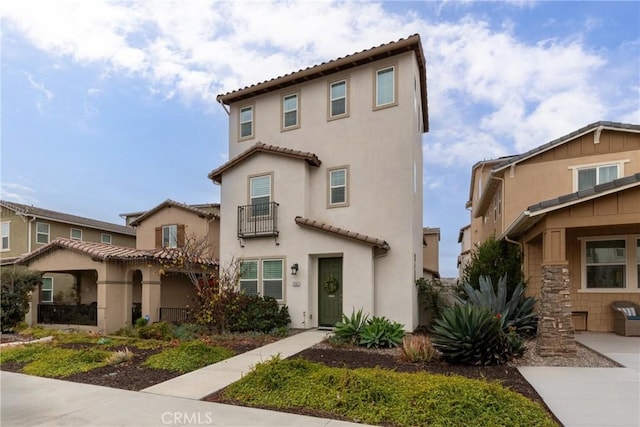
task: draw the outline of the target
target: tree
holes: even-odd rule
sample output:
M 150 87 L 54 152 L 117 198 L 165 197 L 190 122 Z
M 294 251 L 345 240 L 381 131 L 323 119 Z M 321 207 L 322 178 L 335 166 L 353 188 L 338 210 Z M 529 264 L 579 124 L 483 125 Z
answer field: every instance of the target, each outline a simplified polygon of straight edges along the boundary
M 24 321 L 27 312 L 29 308 L 30 293 L 37 289 L 38 285 L 42 283 L 41 273 L 37 271 L 28 269 L 20 266 L 0 267 L 1 307 L 1 316 L 0 323 L 2 332 L 11 332 L 19 323 Z
M 477 246 L 472 253 L 470 262 L 466 265 L 463 271 L 463 282 L 467 283 L 476 289 L 480 289 L 480 277 L 485 276 L 490 278 L 495 287 L 502 276 L 506 275 L 507 285 L 507 297 L 510 298 L 514 290 L 519 284 L 524 282 L 524 277 L 521 266 L 522 258 L 520 247 L 518 245 L 501 240 L 497 240 L 494 235 L 481 244 Z

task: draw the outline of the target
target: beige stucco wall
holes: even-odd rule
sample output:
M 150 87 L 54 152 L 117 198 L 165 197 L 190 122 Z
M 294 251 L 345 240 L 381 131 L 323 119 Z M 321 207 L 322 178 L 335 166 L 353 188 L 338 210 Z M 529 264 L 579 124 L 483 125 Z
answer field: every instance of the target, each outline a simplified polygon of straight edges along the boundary
M 180 275 L 163 275 L 161 281 L 162 281 L 161 300 L 161 307 L 176 308 L 195 307 L 197 300 L 195 289 L 187 277 Z
M 344 281 L 352 281 L 357 298 L 344 295 L 344 311 L 350 313 L 352 304 L 371 309 L 370 314 L 384 316 L 403 323 L 407 329 L 413 329 L 418 323 L 417 298 L 414 282 L 422 273 L 422 166 L 420 93 L 416 62 L 411 52 L 377 64 L 358 67 L 345 73 L 316 80 L 279 92 L 266 94 L 231 106 L 229 156 L 233 157 L 259 142 L 315 153 L 323 163 L 318 169 L 302 161 L 266 154 L 256 154 L 224 174 L 221 192 L 221 258 L 226 261 L 231 257 L 279 256 L 287 259 L 287 267 L 296 261 L 302 267 L 298 276 L 308 283 L 294 289 L 287 284 L 286 303 L 292 313 L 292 326 L 297 327 L 314 326 L 315 317 L 303 324 L 301 314 L 313 315 L 317 311 L 315 259 L 326 254 L 344 254 Z M 244 249 L 238 245 L 236 225 L 237 206 L 248 204 L 248 176 L 273 172 L 273 200 L 280 203 L 278 247 L 270 238 L 246 239 Z M 300 229 L 293 220 L 298 215 L 385 240 L 391 245 L 391 251 L 384 257 L 374 260 L 371 247 L 313 231 Z M 398 106 L 377 110 L 372 109 L 374 70 L 391 64 L 396 65 L 398 72 Z M 327 208 L 327 169 L 347 165 L 349 176 L 349 207 Z M 349 117 L 327 121 L 328 83 L 345 77 L 349 79 Z M 282 132 L 280 126 L 281 96 L 296 91 L 300 93 L 300 128 Z M 238 109 L 248 104 L 254 104 L 255 139 L 237 142 Z M 418 87 L 414 94 L 414 78 Z
M 426 244 L 423 248 L 423 267 L 430 270 L 430 271 L 439 272 L 439 235 L 434 233 L 435 234 L 428 234 L 424 233 L 424 240 Z
M 148 249 L 156 247 L 155 234 L 156 227 L 161 227 L 165 225 L 181 224 L 185 224 L 185 236 L 189 236 L 193 234 L 200 237 L 209 236 L 209 219 L 200 217 L 194 213 L 178 207 L 167 206 L 144 219 L 137 227 L 137 236 L 136 247 L 139 249 Z

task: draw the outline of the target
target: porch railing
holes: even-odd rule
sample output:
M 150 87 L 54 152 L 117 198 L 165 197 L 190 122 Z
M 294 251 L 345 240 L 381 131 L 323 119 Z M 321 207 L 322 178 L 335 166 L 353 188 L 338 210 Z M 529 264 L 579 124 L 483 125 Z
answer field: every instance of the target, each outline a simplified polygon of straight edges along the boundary
M 37 313 L 38 323 L 47 324 L 63 324 L 82 325 L 97 326 L 97 305 L 93 304 L 89 305 L 66 305 L 44 304 L 39 304 Z
M 269 203 L 255 204 L 242 206 L 238 206 L 237 229 L 239 238 L 244 238 L 268 236 L 278 236 L 278 208 L 279 204 L 274 201 Z
M 165 322 L 181 324 L 182 323 L 189 323 L 192 319 L 192 308 L 174 308 L 160 307 L 160 321 L 165 321 Z

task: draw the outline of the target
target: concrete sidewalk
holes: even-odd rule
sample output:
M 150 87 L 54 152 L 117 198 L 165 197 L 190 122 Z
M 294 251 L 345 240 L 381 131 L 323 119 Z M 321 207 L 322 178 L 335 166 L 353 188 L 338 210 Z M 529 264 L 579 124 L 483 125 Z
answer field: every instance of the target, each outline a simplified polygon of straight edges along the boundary
M 636 427 L 640 426 L 640 374 L 638 370 L 640 363 L 640 337 L 623 337 L 610 333 L 596 333 L 584 332 L 576 335 L 577 341 L 594 350 L 625 366 L 621 368 L 583 368 L 561 367 L 520 367 L 519 370 L 525 378 L 536 390 L 550 409 L 566 427 L 589 426 L 598 427 L 621 426 Z
M 327 337 L 328 331 L 309 330 L 267 345 L 191 372 L 145 389 L 140 391 L 143 392 L 176 397 L 199 400 L 214 392 L 219 390 L 240 379 L 244 374 L 248 373 L 255 364 L 268 360 L 273 356 L 278 355 L 282 358 L 287 358 L 299 352 L 320 342 Z
M 288 426 L 323 427 L 364 427 L 359 424 L 252 408 L 219 404 L 195 400 L 170 397 L 52 379 L 7 372 L 0 372 L 1 395 L 0 408 L 0 423 L 3 427 L 40 426 L 58 426 L 73 427 L 102 426 L 106 427 L 123 426 L 182 426 L 197 425 L 220 426 Z

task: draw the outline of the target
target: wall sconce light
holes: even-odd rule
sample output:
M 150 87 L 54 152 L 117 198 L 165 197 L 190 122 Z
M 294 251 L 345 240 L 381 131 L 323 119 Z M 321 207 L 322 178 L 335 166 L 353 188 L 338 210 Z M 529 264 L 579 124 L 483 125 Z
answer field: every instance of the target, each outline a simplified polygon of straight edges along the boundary
M 296 275 L 298 271 L 298 265 L 297 263 L 293 263 L 295 264 L 291 265 L 291 273 L 292 275 Z

